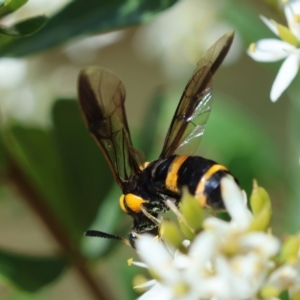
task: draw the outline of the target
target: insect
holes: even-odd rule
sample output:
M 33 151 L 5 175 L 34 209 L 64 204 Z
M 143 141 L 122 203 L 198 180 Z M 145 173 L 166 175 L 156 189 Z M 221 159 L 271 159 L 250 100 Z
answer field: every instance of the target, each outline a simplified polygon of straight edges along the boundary
M 191 156 L 196 149 L 204 132 L 206 123 L 210 114 L 212 101 L 212 90 L 211 85 L 212 77 L 224 59 L 231 45 L 233 38 L 233 31 L 221 37 L 213 46 L 206 51 L 199 61 L 193 74 L 186 86 L 172 120 L 159 158 L 149 163 L 144 163 L 141 159 L 137 150 L 133 147 L 124 107 L 125 97 L 125 88 L 121 80 L 115 74 L 97 67 L 89 67 L 81 71 L 79 75 L 78 88 L 79 100 L 84 120 L 91 134 L 101 149 L 109 165 L 115 180 L 122 190 L 123 194 L 120 198 L 120 208 L 133 218 L 133 224 L 129 234 L 129 243 L 133 248 L 136 239 L 139 235 L 147 232 L 155 235 L 159 235 L 159 227 L 158 216 L 169 209 L 166 203 L 166 199 L 171 199 L 177 207 L 180 202 L 182 186 L 186 186 L 202 206 L 217 210 L 224 209 L 220 188 L 220 180 L 230 173 L 225 166 L 199 156 Z M 85 235 L 117 239 L 123 238 L 94 230 L 88 230 Z

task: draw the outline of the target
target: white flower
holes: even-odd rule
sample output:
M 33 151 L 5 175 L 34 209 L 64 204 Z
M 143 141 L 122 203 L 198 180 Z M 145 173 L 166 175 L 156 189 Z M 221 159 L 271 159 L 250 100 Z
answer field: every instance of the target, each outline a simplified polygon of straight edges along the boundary
M 187 250 L 182 253 L 178 251 L 172 256 L 173 251 L 169 251 L 165 244 L 159 241 L 155 242 L 152 236 L 142 236 L 137 242 L 137 250 L 143 261 L 147 264 L 151 274 L 154 274 L 155 281 L 152 280 L 143 286 L 153 286 L 139 299 L 143 300 L 150 299 L 187 299 L 191 300 L 196 299 L 228 300 L 257 299 L 260 291 L 275 265 L 272 259 L 278 252 L 280 248 L 279 240 L 275 237 L 262 231 L 254 232 L 250 230 L 254 218 L 245 203 L 245 196 L 233 180 L 227 176 L 221 180 L 221 190 L 225 205 L 231 217 L 231 221 L 227 222 L 213 217 L 206 219 L 203 224 L 204 229 L 189 245 L 185 244 Z M 278 299 L 272 294 L 273 299 Z
M 297 74 L 300 62 L 300 0 L 295 0 L 293 1 L 287 1 L 284 5 L 284 10 L 287 21 L 288 27 L 280 24 L 274 21 L 261 16 L 262 21 L 268 26 L 270 30 L 278 36 L 282 40 L 274 39 L 264 39 L 260 40 L 254 44 L 251 44 L 247 52 L 250 57 L 257 61 L 264 62 L 272 62 L 285 59 L 276 77 L 271 89 L 270 98 L 274 102 L 280 97 L 283 92 L 290 84 Z

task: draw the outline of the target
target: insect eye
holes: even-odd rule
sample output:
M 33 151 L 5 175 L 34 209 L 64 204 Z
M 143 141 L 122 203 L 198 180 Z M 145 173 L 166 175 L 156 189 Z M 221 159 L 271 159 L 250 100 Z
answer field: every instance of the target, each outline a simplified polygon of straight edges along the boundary
M 132 212 L 136 213 L 140 213 L 141 211 L 141 206 L 143 203 L 147 203 L 148 201 L 134 194 L 128 193 L 130 194 L 122 195 L 120 198 L 120 205 L 122 210 L 128 213 Z

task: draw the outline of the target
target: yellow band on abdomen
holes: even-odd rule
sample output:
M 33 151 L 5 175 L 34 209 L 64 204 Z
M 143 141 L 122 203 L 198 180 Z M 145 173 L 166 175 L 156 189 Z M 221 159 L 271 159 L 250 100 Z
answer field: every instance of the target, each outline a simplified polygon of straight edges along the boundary
M 206 196 L 204 195 L 205 185 L 207 181 L 212 175 L 221 170 L 228 171 L 228 170 L 225 166 L 218 164 L 214 164 L 216 165 L 211 166 L 204 174 L 201 179 L 196 188 L 195 195 L 195 197 L 200 204 L 201 206 L 205 207 L 206 205 Z
M 177 185 L 178 176 L 178 172 L 180 168 L 184 162 L 189 156 L 177 156 L 172 162 L 169 168 L 167 176 L 165 181 L 165 185 L 167 189 L 171 191 L 176 193 L 180 193 L 180 191 Z

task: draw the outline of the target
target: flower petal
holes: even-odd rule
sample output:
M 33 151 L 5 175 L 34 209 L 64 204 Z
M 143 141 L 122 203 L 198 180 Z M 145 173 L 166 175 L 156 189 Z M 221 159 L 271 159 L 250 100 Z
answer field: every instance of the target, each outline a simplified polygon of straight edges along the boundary
M 252 219 L 252 215 L 247 207 L 244 203 L 244 195 L 233 179 L 229 177 L 224 177 L 221 181 L 221 192 L 224 202 L 226 208 L 233 221 L 234 221 L 242 228 L 246 228 L 250 223 Z
M 142 289 L 140 288 L 146 289 L 144 288 L 154 287 L 157 283 L 157 281 L 153 279 L 151 280 L 145 282 L 145 283 L 134 286 L 134 289 Z
M 258 253 L 259 253 L 260 257 L 263 258 L 268 258 L 277 254 L 280 248 L 280 244 L 279 240 L 275 237 L 271 235 L 267 234 L 263 232 L 253 232 L 243 236 L 240 238 L 239 242 L 241 249 L 241 251 L 245 253 L 250 251 L 254 251 Z
M 295 2 L 290 2 L 284 6 L 284 10 L 288 25 L 293 34 L 298 38 L 298 39 L 300 43 L 300 20 L 299 22 L 300 14 L 300 1 L 293 1 Z
M 275 35 L 279 36 L 279 34 L 276 24 L 270 20 L 265 17 L 261 15 L 260 17 L 261 19 L 265 24 Z
M 189 256 L 193 258 L 195 262 L 197 262 L 198 266 L 202 266 L 215 255 L 215 253 L 217 250 L 218 243 L 219 241 L 217 236 L 211 232 L 209 231 L 204 231 L 196 237 L 190 247 L 189 252 Z
M 290 52 L 295 50 L 296 48 L 293 46 L 283 41 L 275 39 L 262 39 L 264 40 L 259 40 L 253 47 L 253 43 L 252 46 L 251 44 L 247 52 L 249 56 L 253 59 L 257 61 L 266 62 L 272 62 L 280 60 L 286 57 L 290 54 Z
M 283 265 L 275 270 L 273 273 L 271 273 L 267 283 L 267 285 L 271 285 L 275 286 L 280 289 L 283 290 L 287 289 L 287 288 L 292 286 L 293 283 L 299 282 L 299 275 L 298 275 L 296 270 L 290 265 Z
M 201 299 L 218 299 L 227 300 L 238 299 L 234 297 L 234 289 L 231 284 L 232 278 L 232 273 L 230 267 L 229 262 L 222 257 L 218 257 L 215 262 L 215 275 L 211 276 L 207 276 L 206 278 L 201 278 L 198 283 L 193 288 L 198 289 L 198 293 L 202 296 Z
M 280 97 L 283 92 L 290 84 L 298 72 L 300 59 L 300 51 L 295 52 L 297 53 L 291 54 L 289 55 L 283 63 L 276 77 L 271 89 L 270 97 L 273 102 L 274 102 Z
M 140 297 L 139 296 L 138 300 L 154 300 L 152 299 L 161 300 L 171 300 L 173 299 L 173 295 L 170 289 L 161 285 L 158 283 L 156 283 L 151 289 L 146 292 Z
M 228 222 L 214 217 L 209 217 L 203 221 L 203 229 L 216 232 L 220 235 L 225 234 L 226 231 L 228 230 L 229 224 Z
M 137 240 L 136 245 L 137 250 L 139 255 L 143 261 L 147 264 L 150 269 L 158 273 L 159 277 L 165 280 L 172 280 L 174 274 L 169 270 L 172 268 L 173 258 L 160 241 L 154 241 L 153 236 L 144 234 Z
M 166 249 L 160 241 L 154 241 L 153 236 L 147 234 L 143 234 L 136 242 L 136 247 L 139 254 L 144 262 L 148 265 L 150 269 L 152 269 L 156 270 L 163 266 L 171 265 L 173 260 L 172 256 L 168 253 Z
M 148 265 L 144 263 L 136 261 L 132 261 L 131 264 L 142 268 L 147 268 L 148 270 Z

